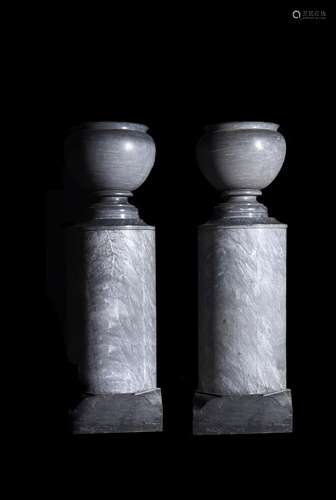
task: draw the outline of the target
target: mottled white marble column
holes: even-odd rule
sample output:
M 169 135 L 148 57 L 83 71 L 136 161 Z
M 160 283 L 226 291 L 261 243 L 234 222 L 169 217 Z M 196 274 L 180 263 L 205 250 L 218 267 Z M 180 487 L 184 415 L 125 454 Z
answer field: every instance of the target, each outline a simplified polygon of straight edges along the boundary
M 286 386 L 286 226 L 267 216 L 267 209 L 256 201 L 256 196 L 275 178 L 281 167 L 285 156 L 285 140 L 277 131 L 278 125 L 256 122 L 234 122 L 211 127 L 207 129 L 198 146 L 198 157 L 201 169 L 210 182 L 223 193 L 222 202 L 215 209 L 213 219 L 199 228 L 199 384 L 194 405 L 194 430 L 195 434 L 222 433 L 286 432 L 291 431 L 291 398 Z

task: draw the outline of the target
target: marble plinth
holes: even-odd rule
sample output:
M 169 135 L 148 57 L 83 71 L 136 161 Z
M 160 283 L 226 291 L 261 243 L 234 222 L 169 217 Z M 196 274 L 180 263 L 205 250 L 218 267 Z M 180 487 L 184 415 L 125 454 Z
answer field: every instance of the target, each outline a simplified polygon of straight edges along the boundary
M 291 393 L 288 389 L 277 393 L 268 393 L 260 395 L 212 395 L 201 393 L 196 393 L 194 398 L 193 423 L 193 433 L 196 435 L 219 434 L 244 434 L 277 433 L 288 433 L 292 432 L 292 406 Z
M 74 432 L 119 432 L 156 431 L 161 429 L 161 393 L 156 387 L 156 303 L 155 280 L 155 232 L 153 227 L 142 225 L 133 226 L 84 224 L 67 229 L 67 243 L 68 281 L 67 285 L 68 307 L 68 357 L 78 370 L 78 378 L 82 384 L 84 395 L 78 406 L 71 414 L 75 420 L 72 426 Z M 148 399 L 134 395 L 144 391 L 155 391 L 154 405 L 149 405 Z M 129 414 L 125 422 L 124 415 Z
M 83 396 L 81 400 L 71 412 L 71 431 L 75 434 L 92 434 L 115 433 L 150 432 L 158 432 L 162 431 L 162 410 L 161 393 L 160 389 L 156 389 L 143 393 L 121 394 L 89 395 Z
M 221 224 L 207 224 L 199 228 L 199 386 L 194 398 L 193 434 L 231 434 L 292 432 L 292 408 L 290 391 L 286 387 L 286 225 L 278 223 L 249 223 L 231 224 L 228 220 Z
M 68 267 L 69 329 L 69 358 L 78 366 L 80 378 L 85 387 L 85 392 L 93 394 L 118 393 L 132 393 L 150 389 L 156 386 L 156 321 L 155 270 L 155 229 L 148 226 L 131 226 L 125 227 L 115 226 L 111 228 L 98 228 L 78 227 L 68 231 Z

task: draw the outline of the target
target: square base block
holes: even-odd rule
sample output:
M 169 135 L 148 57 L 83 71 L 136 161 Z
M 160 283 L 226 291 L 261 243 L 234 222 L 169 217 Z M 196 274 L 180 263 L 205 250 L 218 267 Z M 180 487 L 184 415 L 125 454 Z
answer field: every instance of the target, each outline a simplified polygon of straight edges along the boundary
M 197 392 L 194 397 L 193 412 L 193 434 L 197 435 L 218 434 L 247 434 L 270 433 L 288 433 L 292 432 L 292 406 L 291 391 L 287 389 L 281 392 L 257 395 L 213 395 Z
M 73 434 L 125 433 L 136 432 L 158 432 L 162 431 L 162 402 L 160 389 L 156 389 L 151 391 L 141 393 L 127 394 L 85 395 L 77 405 L 70 413 L 71 429 Z

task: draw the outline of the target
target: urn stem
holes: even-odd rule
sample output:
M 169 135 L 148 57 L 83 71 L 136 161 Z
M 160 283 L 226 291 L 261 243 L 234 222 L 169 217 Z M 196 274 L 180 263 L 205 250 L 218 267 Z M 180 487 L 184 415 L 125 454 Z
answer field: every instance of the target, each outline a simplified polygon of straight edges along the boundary
M 112 221 L 129 220 L 133 222 L 137 222 L 141 221 L 136 207 L 129 203 L 128 198 L 134 195 L 130 191 L 104 190 L 94 191 L 92 198 L 93 201 L 89 208 L 89 219 L 103 219 Z
M 242 218 L 247 217 L 260 218 L 264 218 L 268 216 L 267 208 L 264 205 L 257 201 L 257 196 L 261 195 L 261 191 L 257 190 L 239 189 L 241 190 L 227 190 L 221 193 L 221 201 L 214 209 L 213 219 L 217 220 L 231 218 Z

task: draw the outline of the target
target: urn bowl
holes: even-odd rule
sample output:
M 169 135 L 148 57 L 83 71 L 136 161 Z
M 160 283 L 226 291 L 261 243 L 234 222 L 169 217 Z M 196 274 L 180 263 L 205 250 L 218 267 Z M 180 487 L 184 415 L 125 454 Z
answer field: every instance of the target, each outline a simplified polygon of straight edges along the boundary
M 146 133 L 148 129 L 146 125 L 124 122 L 88 122 L 71 129 L 65 141 L 65 162 L 66 168 L 70 174 L 83 189 L 95 191 L 132 191 L 136 189 L 145 181 L 153 166 L 155 158 L 155 144 L 151 136 Z
M 201 171 L 210 183 L 218 190 L 240 190 L 245 189 L 260 190 L 266 187 L 275 179 L 281 168 L 285 157 L 286 149 L 285 139 L 277 130 L 280 125 L 264 122 L 230 122 L 207 126 L 204 134 L 200 139 L 197 146 L 197 158 Z

